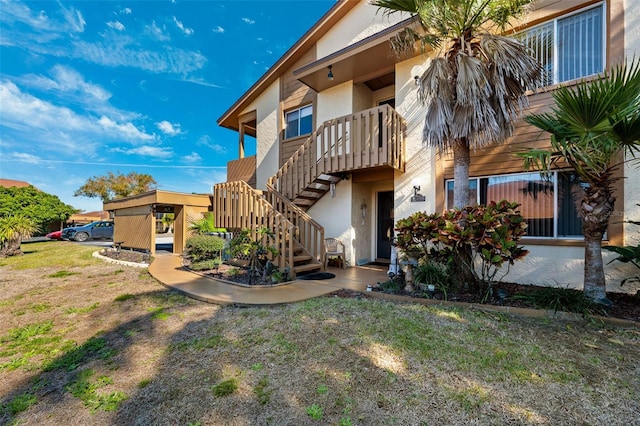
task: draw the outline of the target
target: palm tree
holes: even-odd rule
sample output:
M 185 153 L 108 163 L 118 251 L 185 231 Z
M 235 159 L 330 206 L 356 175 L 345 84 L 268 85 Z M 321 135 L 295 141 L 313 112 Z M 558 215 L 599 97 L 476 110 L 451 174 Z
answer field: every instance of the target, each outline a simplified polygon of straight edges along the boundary
M 30 219 L 24 216 L 19 216 L 15 215 L 0 218 L 0 257 L 4 257 L 18 255 L 23 254 L 20 248 L 22 240 L 29 238 L 39 230 L 38 226 Z
M 423 142 L 442 151 L 454 151 L 454 207 L 461 208 L 469 204 L 469 179 L 470 149 L 503 142 L 512 134 L 514 122 L 528 103 L 526 89 L 535 87 L 542 75 L 542 67 L 528 52 L 527 48 L 516 39 L 497 35 L 505 30 L 508 24 L 525 13 L 531 0 L 373 0 L 372 4 L 383 10 L 385 14 L 407 11 L 421 28 L 416 31 L 410 26 L 401 31 L 392 41 L 393 48 L 399 54 L 413 51 L 416 44 L 436 50 L 435 57 L 429 61 L 424 72 L 419 78 L 419 99 L 427 107 L 423 133 Z
M 640 150 L 640 61 L 635 60 L 627 64 L 618 65 L 609 73 L 605 72 L 599 79 L 591 82 L 582 82 L 574 89 L 562 86 L 553 95 L 555 103 L 551 113 L 532 115 L 525 118 L 527 122 L 551 134 L 551 147 L 547 150 L 533 150 L 517 154 L 522 157 L 526 169 L 536 169 L 547 175 L 552 168 L 566 164 L 571 167 L 585 184 L 581 199 L 577 200 L 577 208 L 581 217 L 585 243 L 584 292 L 590 299 L 606 303 L 606 286 L 601 244 L 614 208 L 613 186 L 617 179 L 614 172 L 623 165 L 619 160 L 622 151 L 632 160 Z

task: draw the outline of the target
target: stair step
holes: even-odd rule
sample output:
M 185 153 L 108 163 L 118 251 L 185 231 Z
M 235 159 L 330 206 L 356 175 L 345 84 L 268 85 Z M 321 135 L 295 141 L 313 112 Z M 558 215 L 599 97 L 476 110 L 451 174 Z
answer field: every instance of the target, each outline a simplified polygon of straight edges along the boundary
M 320 270 L 322 266 L 320 263 L 311 263 L 309 264 L 294 266 L 293 270 L 294 270 L 296 274 L 297 274 L 301 272 L 305 272 L 317 270 Z
M 294 255 L 293 260 L 295 265 L 295 263 L 296 263 L 308 261 L 313 259 L 313 257 L 309 255 Z

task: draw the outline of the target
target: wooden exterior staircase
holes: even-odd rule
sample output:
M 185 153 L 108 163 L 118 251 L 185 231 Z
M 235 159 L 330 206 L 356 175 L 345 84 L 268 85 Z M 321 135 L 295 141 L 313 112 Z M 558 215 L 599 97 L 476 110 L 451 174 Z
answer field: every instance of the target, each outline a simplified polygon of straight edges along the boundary
M 274 189 L 305 211 L 330 190 L 331 184 L 336 184 L 347 173 L 365 169 L 388 167 L 404 171 L 404 133 L 406 125 L 404 120 L 389 104 L 377 107 L 327 121 L 321 125 L 315 133 L 310 136 L 268 182 Z
M 388 167 L 404 171 L 404 145 L 405 121 L 389 104 L 374 108 L 327 121 L 318 128 L 268 181 L 264 192 L 255 190 L 243 181 L 215 184 L 213 206 L 217 226 L 229 229 L 250 229 L 254 238 L 258 228 L 266 226 L 273 231 L 275 237 L 272 243 L 280 252 L 275 262 L 280 269 L 288 268 L 294 275 L 322 269 L 324 264 L 324 228 L 305 212 L 321 198 L 348 173 L 360 170 Z

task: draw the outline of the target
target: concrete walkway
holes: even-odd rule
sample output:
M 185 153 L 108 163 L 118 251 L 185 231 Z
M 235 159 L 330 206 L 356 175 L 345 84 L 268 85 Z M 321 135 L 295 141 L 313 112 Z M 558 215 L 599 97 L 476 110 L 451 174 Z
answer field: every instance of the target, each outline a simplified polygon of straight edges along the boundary
M 386 269 L 374 267 L 353 267 L 345 269 L 331 268 L 327 271 L 335 274 L 336 278 L 325 280 L 295 280 L 290 283 L 273 287 L 261 287 L 251 288 L 230 284 L 193 273 L 183 268 L 180 256 L 168 254 L 157 254 L 154 260 L 149 267 L 150 274 L 165 285 L 184 293 L 193 298 L 204 301 L 224 305 L 232 304 L 247 305 L 263 305 L 291 303 L 329 294 L 341 289 L 364 291 L 367 285 L 374 285 L 381 281 L 387 280 Z

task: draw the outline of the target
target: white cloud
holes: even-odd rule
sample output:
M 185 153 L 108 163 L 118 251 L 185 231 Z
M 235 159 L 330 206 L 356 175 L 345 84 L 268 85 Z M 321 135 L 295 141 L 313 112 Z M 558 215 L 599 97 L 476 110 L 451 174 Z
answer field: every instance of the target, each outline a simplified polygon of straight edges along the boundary
M 184 162 L 189 163 L 193 163 L 198 162 L 202 160 L 202 157 L 196 152 L 192 152 L 191 154 L 184 156 L 181 158 Z
M 71 52 L 61 52 L 60 56 L 70 56 L 83 59 L 101 65 L 116 67 L 120 66 L 131 67 L 157 73 L 185 74 L 203 68 L 207 60 L 201 53 L 181 50 L 173 47 L 166 47 L 161 50 L 155 51 L 129 47 L 130 40 L 118 43 L 91 43 L 80 41 L 76 42 Z
M 120 12 L 121 14 L 130 15 L 132 13 L 132 9 L 127 7 L 127 8 L 122 9 Z
M 156 125 L 160 131 L 161 130 L 165 134 L 173 136 L 178 134 L 181 133 L 180 125 L 178 124 L 173 124 L 168 121 L 164 120 L 163 121 L 156 123 Z
M 98 123 L 105 131 L 110 132 L 115 135 L 119 135 L 126 138 L 128 140 L 150 140 L 156 138 L 152 135 L 148 134 L 143 131 L 139 130 L 136 126 L 129 122 L 125 123 L 117 123 L 110 118 L 103 115 L 98 121 Z
M 219 154 L 225 153 L 227 150 L 224 146 L 214 143 L 208 135 L 203 135 L 205 136 L 200 137 L 196 143 L 197 146 L 203 146 L 208 148 L 212 150 L 214 153 Z
M 252 20 L 248 18 L 244 17 L 243 16 L 242 21 L 250 25 L 255 24 L 255 20 Z
M 142 146 L 128 149 L 122 148 L 116 148 L 111 150 L 114 152 L 123 153 L 129 155 L 137 155 L 149 157 L 160 158 L 160 159 L 167 158 L 173 156 L 173 152 L 170 148 L 166 148 L 154 146 Z
M 117 21 L 109 21 L 108 23 L 107 21 L 107 26 L 114 29 L 118 31 L 122 31 L 126 28 L 125 27 L 121 22 Z
M 6 160 L 19 162 L 31 164 L 41 164 L 41 158 L 31 154 L 18 152 L 14 152 L 12 153 L 2 153 Z
M 211 30 L 215 33 L 224 33 L 225 31 L 225 29 L 223 27 L 219 26 L 216 27 Z
M 174 16 L 173 15 L 173 20 L 177 27 L 186 35 L 191 35 L 195 32 L 194 31 L 193 29 L 184 27 L 183 23 L 180 21 Z
M 145 33 L 155 40 L 160 41 L 170 41 L 170 36 L 165 33 L 166 28 L 163 24 L 162 28 L 158 26 L 156 22 L 153 20 L 151 25 L 145 25 Z
M 58 19 L 52 19 L 44 13 L 36 13 L 21 3 L 7 0 L 0 0 L 2 9 L 0 16 L 0 22 L 9 24 L 2 27 L 3 34 L 0 38 L 0 45 L 18 47 L 33 55 L 46 55 L 69 59 L 78 59 L 100 65 L 115 67 L 130 67 L 156 73 L 167 73 L 185 75 L 204 67 L 207 61 L 206 57 L 197 51 L 188 51 L 164 45 L 156 45 L 150 48 L 142 48 L 139 37 L 135 38 L 118 31 L 106 32 L 102 41 L 85 41 L 74 35 L 84 29 L 85 24 L 80 13 L 71 8 L 62 10 Z M 144 27 L 143 34 L 156 41 L 165 42 L 170 38 L 164 26 L 159 26 L 155 21 Z M 31 31 L 26 31 L 15 23 L 22 23 L 30 27 Z
M 83 32 L 86 24 L 81 13 L 72 7 L 67 9 L 60 5 L 61 19 L 50 18 L 44 11 L 35 12 L 23 3 L 15 1 L 6 0 L 2 0 L 1 5 L 3 11 L 0 15 L 0 21 L 12 24 L 18 22 L 24 23 L 36 32 L 49 33 L 49 37 L 55 37 L 60 34 L 76 33 Z
M 14 145 L 28 146 L 35 150 L 68 153 L 81 150 L 86 158 L 92 158 L 99 145 L 99 140 L 103 143 L 120 143 L 125 142 L 136 143 L 153 140 L 157 137 L 141 130 L 131 121 L 124 120 L 119 116 L 124 114 L 103 115 L 99 118 L 93 114 L 76 112 L 69 107 L 59 106 L 22 91 L 12 81 L 0 81 L 0 103 L 2 107 L 2 143 L 5 147 L 9 138 L 14 141 Z
M 76 10 L 72 7 L 68 9 L 63 6 L 60 2 L 61 12 L 70 28 L 79 33 L 84 32 L 84 30 L 86 23 L 80 11 Z
M 48 78 L 44 76 L 30 74 L 19 79 L 25 85 L 47 91 L 55 91 L 65 93 L 73 93 L 84 99 L 88 98 L 100 102 L 104 102 L 111 98 L 111 93 L 99 86 L 86 81 L 82 75 L 72 68 L 62 65 L 56 65 L 49 72 L 52 78 Z

